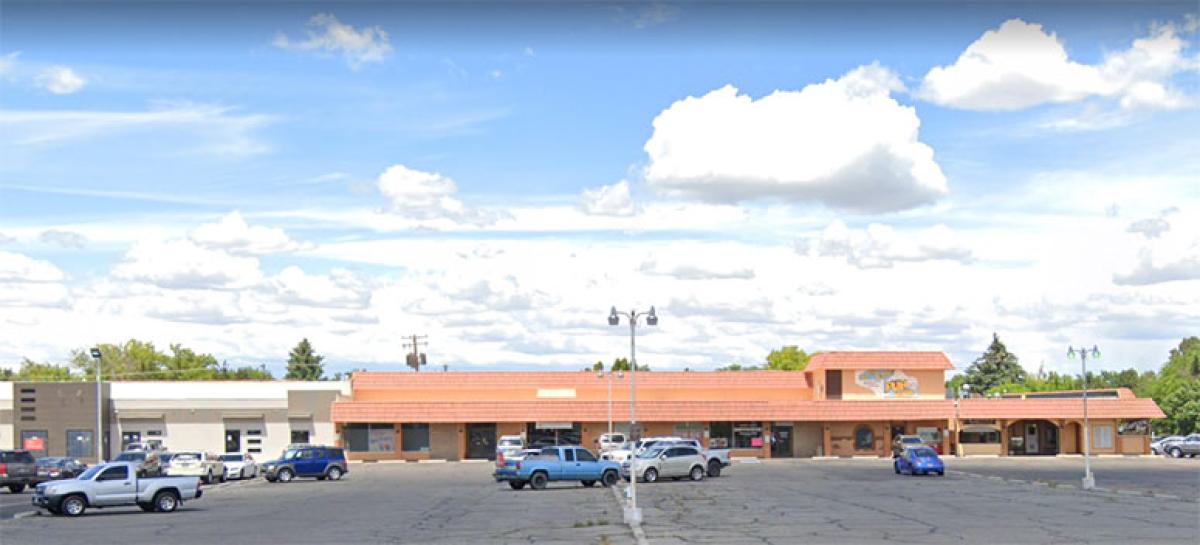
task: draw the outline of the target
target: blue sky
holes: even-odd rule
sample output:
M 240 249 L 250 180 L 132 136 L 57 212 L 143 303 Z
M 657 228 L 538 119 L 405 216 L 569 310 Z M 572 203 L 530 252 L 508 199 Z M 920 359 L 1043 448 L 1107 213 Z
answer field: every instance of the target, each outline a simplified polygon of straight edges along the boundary
M 1200 331 L 1192 305 L 1200 301 L 1200 230 L 1188 212 L 1197 205 L 1198 60 L 1195 3 L 673 3 L 573 4 L 185 3 L 146 4 L 10 2 L 0 23 L 0 146 L 0 280 L 0 315 L 17 334 L 0 342 L 0 362 L 63 359 L 73 347 L 134 337 L 187 344 L 229 359 L 275 365 L 300 336 L 312 337 L 336 368 L 393 366 L 398 335 L 430 332 L 431 352 L 454 367 L 571 368 L 622 353 L 614 332 L 582 325 L 612 304 L 657 305 L 678 324 L 651 332 L 646 356 L 663 369 L 755 362 L 781 343 L 814 350 L 938 348 L 964 367 L 997 330 L 1031 367 L 1061 368 L 1062 341 L 1108 343 L 1120 364 L 1154 368 L 1182 334 Z

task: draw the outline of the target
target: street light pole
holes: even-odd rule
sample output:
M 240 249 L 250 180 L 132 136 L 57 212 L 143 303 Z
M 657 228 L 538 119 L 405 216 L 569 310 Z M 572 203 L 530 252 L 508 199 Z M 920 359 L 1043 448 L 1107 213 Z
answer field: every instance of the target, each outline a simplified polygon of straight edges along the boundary
M 608 394 L 608 434 L 611 436 L 614 430 L 613 427 L 613 375 L 615 374 L 617 378 L 623 378 L 623 372 L 610 370 L 606 372 L 602 369 L 597 372 L 597 376 L 602 379 L 607 378 Z
M 1086 364 L 1089 353 L 1087 348 L 1081 347 L 1077 350 L 1073 347 L 1068 348 L 1068 357 L 1073 358 L 1077 352 L 1082 362 L 1083 398 L 1084 431 L 1083 435 L 1084 445 L 1084 458 L 1085 474 L 1082 481 L 1082 489 L 1090 490 L 1095 487 L 1095 481 L 1090 466 L 1090 425 L 1088 417 L 1088 378 Z M 1101 356 L 1098 347 L 1094 345 L 1090 351 L 1092 357 L 1097 359 Z
M 652 305 L 648 313 L 642 313 L 632 310 L 627 313 L 618 313 L 613 306 L 608 319 L 610 327 L 618 325 L 621 316 L 625 316 L 629 322 L 631 355 L 630 362 L 631 379 L 630 388 L 630 433 L 633 434 L 637 428 L 636 411 L 636 373 L 637 369 L 636 356 L 636 327 L 638 318 L 645 316 L 647 325 L 653 326 L 657 325 L 658 318 L 654 307 Z M 637 506 L 636 484 L 638 479 L 636 473 L 636 453 L 631 453 L 630 466 L 630 504 L 625 513 L 625 522 L 632 524 L 641 524 L 641 510 Z
M 94 437 L 96 448 L 97 463 L 104 463 L 103 453 L 102 455 L 103 439 L 104 435 L 102 421 L 103 412 L 102 407 L 102 356 L 101 351 L 97 348 L 92 348 L 90 352 L 96 363 L 96 432 Z

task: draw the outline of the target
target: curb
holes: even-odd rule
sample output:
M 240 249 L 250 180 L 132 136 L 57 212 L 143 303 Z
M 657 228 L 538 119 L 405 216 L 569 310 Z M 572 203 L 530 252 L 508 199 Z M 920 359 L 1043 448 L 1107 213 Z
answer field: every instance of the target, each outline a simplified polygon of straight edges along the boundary
M 641 524 L 628 523 L 630 529 L 639 545 L 649 545 L 649 542 L 643 529 Z M 620 507 L 624 510 L 625 505 L 618 490 L 622 488 L 621 486 L 612 486 L 610 488 L 615 499 Z
M 20 519 L 39 516 L 41 515 L 40 511 L 33 510 L 35 511 L 27 511 L 21 512 L 14 514 L 11 518 L 15 520 Z

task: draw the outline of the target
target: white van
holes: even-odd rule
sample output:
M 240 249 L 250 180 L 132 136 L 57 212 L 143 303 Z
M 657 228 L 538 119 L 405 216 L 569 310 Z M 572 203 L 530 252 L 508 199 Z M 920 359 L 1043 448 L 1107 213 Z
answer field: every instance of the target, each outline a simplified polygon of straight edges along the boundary
M 627 440 L 624 433 L 603 433 L 596 440 L 600 452 L 607 452 L 620 447 Z

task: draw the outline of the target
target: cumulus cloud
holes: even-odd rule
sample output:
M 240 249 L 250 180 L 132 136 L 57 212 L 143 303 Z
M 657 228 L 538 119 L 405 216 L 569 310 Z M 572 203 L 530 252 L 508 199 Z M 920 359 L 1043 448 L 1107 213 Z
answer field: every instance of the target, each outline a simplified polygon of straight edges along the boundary
M 948 227 L 940 224 L 914 233 L 899 233 L 892 226 L 872 223 L 864 229 L 852 229 L 839 219 L 831 223 L 816 237 L 802 238 L 796 241 L 797 252 L 803 255 L 843 258 L 850 264 L 863 269 L 890 268 L 899 262 L 916 262 L 938 260 L 969 262 L 972 258 L 972 252 L 958 241 L 957 235 Z
M 1154 252 L 1147 249 L 1140 252 L 1138 262 L 1134 268 L 1128 273 L 1114 275 L 1113 282 L 1119 285 L 1142 286 L 1177 281 L 1195 280 L 1200 279 L 1200 243 L 1192 246 L 1188 255 L 1168 257 L 1157 257 Z
M 66 248 L 70 248 L 83 249 L 87 244 L 87 238 L 81 234 L 76 232 L 55 229 L 51 229 L 42 232 L 38 238 L 44 243 L 57 245 Z
M 251 227 L 237 210 L 227 214 L 216 222 L 203 224 L 190 232 L 188 236 L 191 241 L 206 248 L 227 250 L 231 253 L 241 255 L 264 255 L 294 252 L 314 248 L 313 244 L 299 242 L 291 238 L 282 229 L 256 225 Z
M 64 273 L 50 262 L 36 259 L 15 252 L 0 251 L 0 281 L 30 283 L 59 282 L 65 278 Z
M 9 236 L 3 233 L 0 233 L 0 244 L 9 244 L 13 243 L 18 240 L 14 237 Z
M 663 263 L 657 260 L 648 260 L 642 264 L 639 270 L 646 274 L 670 277 L 683 280 L 708 280 L 741 279 L 746 280 L 755 278 L 755 273 L 753 269 L 727 262 L 721 263 L 708 263 L 704 264 L 675 262 L 671 264 Z
M 67 277 L 59 268 L 47 261 L 36 259 L 17 253 L 0 251 L 0 306 L 11 307 L 49 307 L 62 306 L 68 301 L 69 293 L 66 286 L 61 283 Z
M 594 215 L 623 216 L 631 216 L 637 213 L 637 208 L 631 197 L 628 181 L 623 180 L 615 184 L 601 186 L 596 188 L 583 190 L 581 200 L 581 207 L 586 213 Z
M 395 213 L 412 219 L 423 220 L 445 219 L 479 225 L 486 225 L 496 221 L 497 216 L 486 211 L 468 208 L 457 197 L 457 186 L 453 180 L 438 173 L 420 171 L 398 164 L 390 167 L 378 178 L 377 185 L 380 191 L 390 202 L 390 210 Z
M 68 67 L 60 66 L 53 66 L 43 70 L 34 78 L 34 82 L 39 86 L 56 95 L 65 95 L 74 93 L 80 91 L 88 81 Z
M 14 67 L 20 54 L 20 51 L 14 51 L 0 56 L 0 76 L 8 74 Z
M 289 266 L 270 279 L 269 286 L 278 295 L 280 302 L 310 306 L 341 308 L 364 308 L 369 301 L 371 293 L 371 285 L 347 269 L 333 269 L 328 276 L 322 275 L 308 275 L 297 266 Z
M 321 13 L 313 16 L 308 22 L 307 39 L 301 40 L 293 40 L 280 31 L 272 42 L 276 48 L 309 51 L 321 51 L 327 53 L 341 53 L 352 68 L 356 69 L 367 63 L 380 63 L 392 50 L 388 33 L 378 26 L 363 27 L 359 29 L 341 22 L 333 15 Z
M 259 283 L 263 277 L 257 259 L 232 255 L 224 251 L 206 248 L 190 240 L 155 240 L 138 242 L 126 253 L 123 259 L 113 270 L 115 276 L 122 279 L 150 283 L 164 288 L 225 289 L 246 287 Z
M 756 101 L 729 85 L 702 96 L 679 100 L 658 115 L 653 122 L 654 131 L 644 148 L 650 159 L 644 174 L 649 185 L 664 194 L 715 202 L 736 202 L 763 198 L 802 202 L 820 202 L 839 209 L 870 212 L 899 210 L 933 202 L 948 192 L 946 179 L 934 158 L 933 148 L 917 140 L 920 121 L 913 108 L 900 105 L 890 93 L 904 89 L 896 74 L 876 64 L 857 68 L 835 80 L 809 85 L 798 91 L 777 91 Z
M 1135 221 L 1128 226 L 1127 232 L 1141 234 L 1147 239 L 1154 239 L 1160 237 L 1171 229 L 1171 225 L 1167 218 L 1170 214 L 1178 211 L 1178 208 L 1172 207 L 1162 211 L 1158 217 L 1152 218 L 1147 218 Z
M 1195 103 L 1193 99 L 1170 85 L 1173 75 L 1199 67 L 1197 57 L 1188 57 L 1184 51 L 1187 44 L 1178 34 L 1180 29 L 1174 24 L 1156 25 L 1148 36 L 1134 40 L 1129 49 L 1109 53 L 1100 64 L 1083 64 L 1070 59 L 1063 43 L 1054 32 L 1046 32 L 1040 24 L 1010 18 L 997 29 L 987 31 L 961 54 L 953 65 L 933 67 L 926 75 L 916 96 L 935 104 L 968 110 L 1017 110 L 1042 104 L 1075 102 L 1091 97 L 1113 97 L 1123 109 L 1149 108 L 1162 109 L 1180 108 Z

